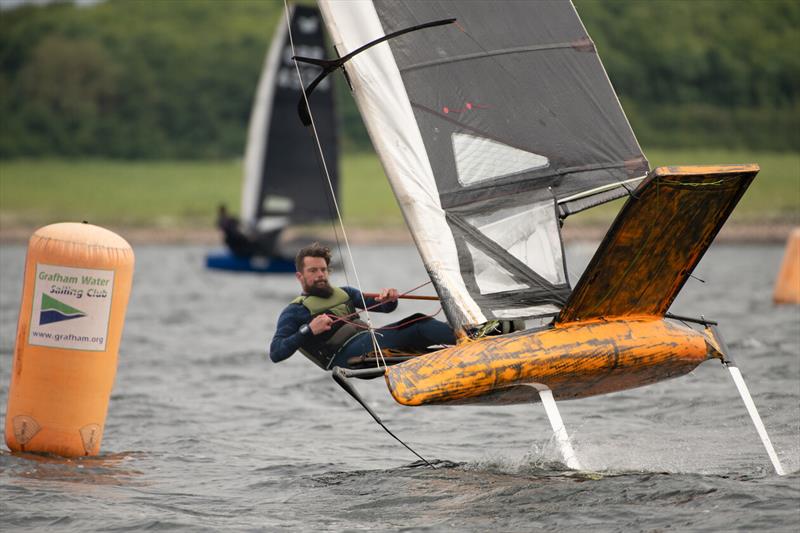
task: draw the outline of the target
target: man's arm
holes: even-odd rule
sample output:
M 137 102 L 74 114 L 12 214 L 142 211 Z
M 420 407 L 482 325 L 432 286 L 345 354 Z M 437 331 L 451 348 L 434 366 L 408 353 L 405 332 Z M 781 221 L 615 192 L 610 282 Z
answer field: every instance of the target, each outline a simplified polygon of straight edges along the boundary
M 386 301 L 382 303 L 371 297 L 365 299 L 366 306 L 370 308 L 369 310 L 378 312 L 387 313 L 393 312 L 398 307 L 398 301 L 395 299 Z M 342 287 L 342 289 L 346 291 L 357 308 L 364 309 L 364 303 L 362 303 L 362 293 L 357 289 L 350 287 Z M 373 308 L 374 305 L 378 306 Z
M 301 305 L 292 304 L 283 310 L 279 317 L 275 333 L 271 342 L 269 354 L 270 358 L 274 362 L 280 362 L 290 357 L 299 348 L 305 337 L 299 330 L 302 325 L 307 323 L 310 317 L 310 313 Z M 310 331 L 305 335 L 311 335 Z

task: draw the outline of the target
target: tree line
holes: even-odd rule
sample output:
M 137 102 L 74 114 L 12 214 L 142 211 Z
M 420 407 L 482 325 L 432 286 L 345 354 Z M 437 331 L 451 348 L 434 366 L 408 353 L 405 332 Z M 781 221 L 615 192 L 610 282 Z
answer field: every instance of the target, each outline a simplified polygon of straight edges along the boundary
M 111 0 L 82 7 L 68 2 L 0 11 L 0 158 L 52 156 L 71 157 L 95 156 L 134 159 L 235 157 L 242 154 L 253 95 L 269 40 L 282 14 L 283 2 L 275 0 Z M 795 0 L 575 0 L 575 4 L 595 44 L 641 144 L 647 147 L 718 147 L 789 151 L 800 149 L 800 31 L 800 3 Z M 337 82 L 344 146 L 350 149 L 368 149 L 369 141 L 345 83 Z

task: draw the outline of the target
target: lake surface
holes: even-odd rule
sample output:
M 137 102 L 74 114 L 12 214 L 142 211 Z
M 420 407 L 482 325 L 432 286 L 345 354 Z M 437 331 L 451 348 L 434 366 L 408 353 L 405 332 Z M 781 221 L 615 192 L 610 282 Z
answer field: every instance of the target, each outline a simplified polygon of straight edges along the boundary
M 203 267 L 206 248 L 198 246 L 137 246 L 135 278 L 100 457 L 72 460 L 0 452 L 0 529 L 15 531 L 133 531 L 140 530 L 237 531 L 345 531 L 368 530 L 445 531 L 795 531 L 800 520 L 800 306 L 772 306 L 771 292 L 784 251 L 782 246 L 713 246 L 672 308 L 672 313 L 716 319 L 744 376 L 788 475 L 776 476 L 727 370 L 716 361 L 704 363 L 689 375 L 647 387 L 599 397 L 560 403 L 561 413 L 585 472 L 573 472 L 561 463 L 542 406 L 483 407 L 469 406 L 406 408 L 393 403 L 381 379 L 355 383 L 361 393 L 396 434 L 438 467 L 428 468 L 384 432 L 332 379 L 298 354 L 281 364 L 272 364 L 265 353 L 280 311 L 299 291 L 293 276 L 263 276 L 209 271 Z M 0 411 L 4 421 L 26 247 L 0 245 Z M 366 291 L 392 285 L 404 292 L 428 279 L 413 247 L 354 247 L 360 282 Z M 573 280 L 587 264 L 595 246 L 577 243 L 567 247 Z M 400 312 L 372 318 L 383 324 L 415 311 L 436 312 L 437 305 L 402 302 Z M 336 273 L 334 282 L 356 284 L 354 275 Z

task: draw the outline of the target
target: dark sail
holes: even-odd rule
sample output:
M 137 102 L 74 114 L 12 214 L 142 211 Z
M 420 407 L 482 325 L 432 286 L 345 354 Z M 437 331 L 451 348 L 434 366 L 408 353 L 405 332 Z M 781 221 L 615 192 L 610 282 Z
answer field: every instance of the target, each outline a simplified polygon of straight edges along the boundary
M 242 195 L 242 219 L 246 227 L 254 230 L 261 225 L 314 222 L 335 218 L 328 187 L 317 156 L 318 150 L 308 129 L 303 127 L 297 120 L 297 104 L 301 91 L 285 20 L 282 16 L 266 59 L 252 112 L 245 161 L 245 174 Z M 324 153 L 325 160 L 335 191 L 338 191 L 338 142 L 332 85 L 327 79 L 316 90 L 311 101 L 316 127 Z M 324 43 L 323 26 L 318 9 L 308 6 L 294 6 L 291 15 L 291 31 L 297 55 L 323 58 L 326 54 Z M 300 65 L 304 84 L 310 83 L 316 73 L 316 69 L 307 65 Z
M 455 18 L 456 23 L 402 35 L 354 57 L 345 67 L 367 127 L 451 323 L 457 327 L 493 319 L 515 319 L 556 313 L 569 293 L 560 234 L 560 217 L 626 194 L 650 170 L 591 42 L 570 1 L 472 1 L 466 2 L 382 0 L 348 3 L 323 0 L 320 4 L 331 34 L 341 55 L 383 35 L 430 21 Z

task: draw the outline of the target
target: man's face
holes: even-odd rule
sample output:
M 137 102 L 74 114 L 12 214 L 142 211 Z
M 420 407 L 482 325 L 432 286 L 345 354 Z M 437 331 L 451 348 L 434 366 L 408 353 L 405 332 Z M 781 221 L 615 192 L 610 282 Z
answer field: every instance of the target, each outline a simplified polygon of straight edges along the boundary
M 327 264 L 324 258 L 318 257 L 304 257 L 302 271 L 295 274 L 302 287 L 304 293 L 318 296 L 327 297 L 332 293 L 332 289 L 329 284 L 328 279 L 329 272 Z

